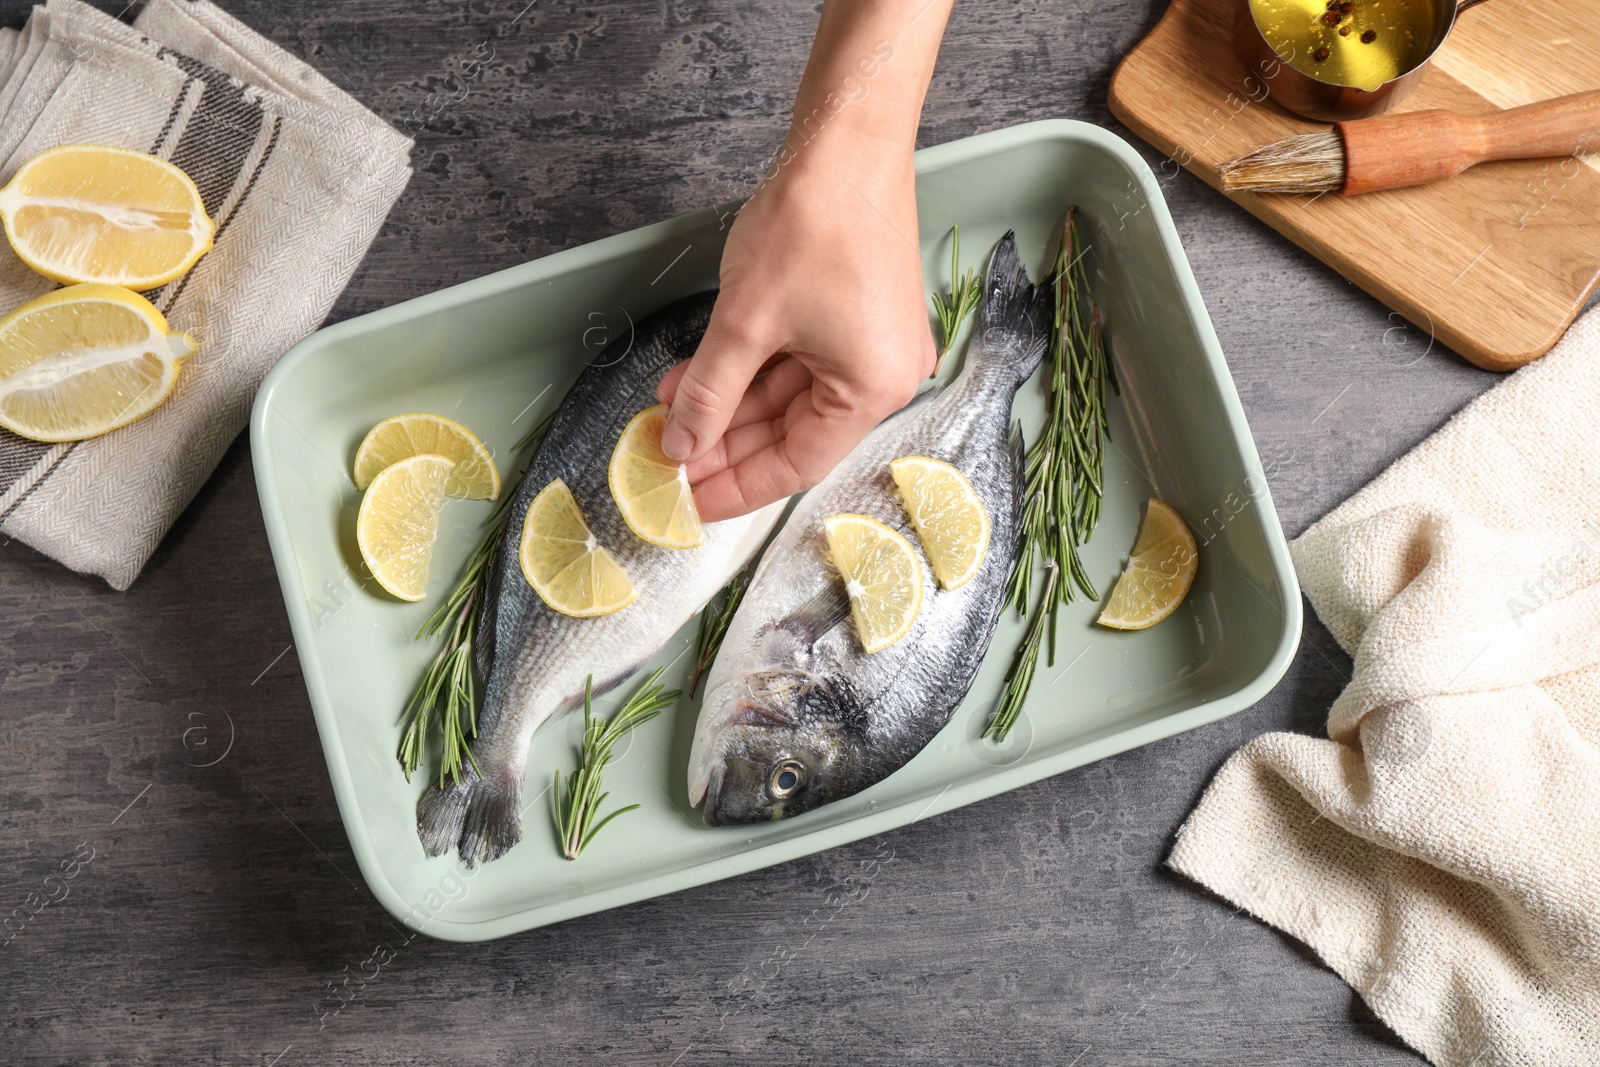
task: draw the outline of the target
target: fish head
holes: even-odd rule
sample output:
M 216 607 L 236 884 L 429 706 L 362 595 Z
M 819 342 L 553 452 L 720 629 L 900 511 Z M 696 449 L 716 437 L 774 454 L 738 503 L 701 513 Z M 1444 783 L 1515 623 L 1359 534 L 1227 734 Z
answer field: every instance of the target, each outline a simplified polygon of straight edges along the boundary
M 867 783 L 861 779 L 859 724 L 849 692 L 825 677 L 794 669 L 768 669 L 737 674 L 707 694 L 707 709 L 715 726 L 701 741 L 690 791 L 692 804 L 704 804 L 704 819 L 710 825 L 763 822 L 793 816 L 857 791 Z

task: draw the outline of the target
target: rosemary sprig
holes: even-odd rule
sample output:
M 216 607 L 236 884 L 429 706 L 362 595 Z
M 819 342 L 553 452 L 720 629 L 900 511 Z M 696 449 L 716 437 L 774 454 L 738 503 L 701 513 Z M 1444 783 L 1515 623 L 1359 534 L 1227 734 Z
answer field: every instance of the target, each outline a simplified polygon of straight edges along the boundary
M 474 670 L 474 640 L 482 622 L 485 588 L 518 486 L 511 486 L 486 523 L 484 534 L 458 581 L 442 605 L 425 622 L 414 639 L 423 640 L 447 630 L 444 643 L 428 667 L 402 713 L 403 730 L 397 756 L 407 781 L 422 761 L 430 736 L 437 733 L 441 742 L 438 785 L 461 780 L 463 756 L 476 767 L 467 742 L 476 735 L 476 680 Z M 512 449 L 519 454 L 541 441 L 554 414 L 540 421 Z
M 1093 304 L 1075 208 L 1069 208 L 1051 280 L 1055 306 L 1045 372 L 1047 387 L 1045 426 L 1026 454 L 1024 469 L 1024 506 L 1018 552 L 1009 580 L 1006 603 L 1026 616 L 1037 564 L 1048 570 L 1035 616 L 1006 680 L 1004 695 L 985 734 L 1002 741 L 1014 723 L 1033 677 L 1040 645 L 1044 643 L 1043 626 L 1048 623 L 1047 661 L 1053 666 L 1059 607 L 1080 592 L 1096 601 L 1099 595 L 1080 558 L 1079 548 L 1089 540 L 1098 522 L 1102 498 L 1105 445 L 1110 440 L 1106 388 L 1119 389 L 1105 348 L 1099 308 Z
M 687 694 L 692 697 L 703 674 L 715 660 L 733 618 L 749 585 L 750 573 L 748 568 L 736 575 L 719 594 L 720 600 L 714 598 L 702 611 L 696 637 L 696 669 Z
M 1041 610 L 1036 612 L 1014 657 L 1006 677 L 1001 701 L 986 727 L 984 736 L 999 742 L 1004 741 L 1018 718 L 1035 673 L 1043 636 L 1044 624 L 1050 612 Z M 1046 564 L 1046 576 L 1041 605 L 1048 602 L 1054 596 L 1059 570 L 1053 560 Z
M 617 817 L 640 806 L 636 804 L 626 805 L 599 819 L 599 811 L 609 794 L 600 792 L 602 771 L 612 757 L 613 749 L 619 740 L 632 730 L 659 715 L 661 710 L 675 702 L 682 691 L 663 687 L 657 681 L 665 668 L 658 668 L 645 679 L 617 712 L 608 720 L 598 719 L 592 712 L 592 674 L 586 680 L 584 699 L 584 717 L 585 729 L 578 768 L 569 778 L 563 791 L 561 773 L 557 769 L 553 791 L 555 823 L 566 859 L 576 860 L 604 826 Z
M 1081 561 L 1078 550 L 1091 537 L 1100 513 L 1105 444 L 1109 438 L 1106 387 L 1118 388 L 1103 343 L 1099 309 L 1092 303 L 1075 209 L 1070 208 L 1052 278 L 1055 308 L 1046 365 L 1047 407 L 1044 427 L 1027 454 L 1024 473 L 1026 502 L 1022 522 L 1022 542 L 1009 584 L 1007 602 L 1025 615 L 1036 564 L 1054 562 L 1065 577 L 1058 584 L 1050 610 L 1073 598 L 1076 590 L 1095 600 L 1098 594 Z
M 940 362 L 952 343 L 963 322 L 977 308 L 981 295 L 981 284 L 976 268 L 969 268 L 964 275 L 959 272 L 959 227 L 952 227 L 952 253 L 949 293 L 935 293 L 932 300 L 940 325 L 942 338 L 938 355 Z

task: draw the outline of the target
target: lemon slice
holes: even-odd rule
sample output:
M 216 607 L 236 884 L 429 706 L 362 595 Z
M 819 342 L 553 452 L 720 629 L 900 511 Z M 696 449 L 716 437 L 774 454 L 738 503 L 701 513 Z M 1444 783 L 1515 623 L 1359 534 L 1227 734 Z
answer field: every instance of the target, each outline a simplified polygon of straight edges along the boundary
M 22 436 L 46 442 L 77 440 L 99 435 L 134 421 L 160 404 L 174 388 L 181 363 L 197 349 L 194 339 L 186 333 L 171 331 L 161 313 L 142 296 L 117 286 L 80 285 L 59 289 L 27 303 L 0 320 L 0 425 Z
M 914 624 L 922 603 L 922 568 L 916 552 L 904 536 L 877 520 L 858 514 L 839 514 L 824 519 L 823 524 L 829 554 L 844 579 L 858 636 L 866 653 L 877 653 L 906 637 Z
M 101 282 L 146 291 L 181 277 L 212 245 L 215 227 L 192 180 L 179 168 L 154 156 L 126 149 L 95 145 L 67 145 L 47 151 L 24 164 L 0 193 L 0 217 L 16 254 L 34 270 L 62 283 Z
M 924 456 L 907 456 L 890 462 L 890 470 L 926 555 L 941 586 L 947 590 L 957 589 L 971 581 L 981 565 L 990 539 L 990 522 L 985 507 L 971 484 L 961 471 L 949 463 Z
M 421 601 L 424 597 L 432 549 L 437 536 L 439 512 L 445 497 L 444 489 L 455 463 L 439 455 L 417 455 L 385 467 L 370 483 L 362 500 L 357 519 L 357 543 L 369 571 L 383 588 L 404 601 Z
M 379 472 L 400 460 L 422 454 L 439 455 L 454 461 L 455 466 L 445 487 L 446 496 L 469 499 L 497 499 L 500 491 L 500 479 L 491 455 L 479 439 L 463 425 L 446 417 L 424 413 L 395 415 L 376 424 L 363 439 L 355 457 L 353 475 L 357 489 L 365 489 Z
M 573 617 L 609 616 L 632 603 L 638 594 L 625 572 L 610 554 L 596 542 L 569 488 L 559 477 L 544 487 L 530 504 L 523 525 L 519 555 L 523 575 L 539 596 L 554 610 Z
M 623 431 L 612 454 L 607 475 L 612 496 L 629 528 L 641 539 L 666 548 L 689 549 L 703 545 L 705 538 L 684 466 L 667 459 L 660 445 L 668 407 L 664 404 L 649 408 L 636 415 Z
M 1127 564 L 1096 622 L 1103 627 L 1124 630 L 1139 630 L 1153 626 L 1174 612 L 1188 594 L 1197 572 L 1198 560 L 1197 545 L 1184 520 L 1170 506 L 1155 498 L 1150 498 L 1146 514 Z

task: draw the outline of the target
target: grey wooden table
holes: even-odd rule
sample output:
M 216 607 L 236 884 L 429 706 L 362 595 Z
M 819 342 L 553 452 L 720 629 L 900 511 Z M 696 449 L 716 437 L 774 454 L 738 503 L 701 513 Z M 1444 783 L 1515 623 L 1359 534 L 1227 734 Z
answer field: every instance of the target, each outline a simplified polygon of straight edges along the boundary
M 1418 1062 L 1345 986 L 1302 948 L 1162 869 L 1175 830 L 1220 762 L 1243 741 L 1270 729 L 1318 732 L 1350 664 L 1313 618 L 1288 676 L 1262 704 L 1220 723 L 853 846 L 650 902 L 479 946 L 402 940 L 361 881 L 335 808 L 263 532 L 246 441 L 238 442 L 130 592 L 119 595 L 14 543 L 0 547 L 0 908 L 9 912 L 79 848 L 94 861 L 0 953 L 0 1064 L 578 1063 L 611 1054 L 635 1063 L 734 1063 L 1399 1064 Z M 628 0 L 554 4 L 524 0 L 352 1 L 224 0 L 231 12 L 314 65 L 393 123 L 417 127 L 416 176 L 332 317 L 341 319 L 740 193 L 742 175 L 779 141 L 816 9 L 772 0 Z M 1289 535 L 1298 533 L 1496 380 L 1465 364 L 1183 172 L 1162 184 L 1225 348 Z M 1070 115 L 1123 131 L 1104 108 L 1113 65 L 1156 20 L 1162 0 L 962 0 L 927 103 L 921 143 L 933 144 L 1026 120 Z M 816 930 L 801 924 L 867 857 L 893 852 L 866 894 Z M 393 957 L 336 1016 L 329 991 L 378 952 Z M 731 995 L 728 980 L 760 967 L 765 981 Z M 225 737 L 230 719 L 237 736 L 225 760 L 200 768 Z M 4 0 L 0 21 L 20 25 L 26 4 Z

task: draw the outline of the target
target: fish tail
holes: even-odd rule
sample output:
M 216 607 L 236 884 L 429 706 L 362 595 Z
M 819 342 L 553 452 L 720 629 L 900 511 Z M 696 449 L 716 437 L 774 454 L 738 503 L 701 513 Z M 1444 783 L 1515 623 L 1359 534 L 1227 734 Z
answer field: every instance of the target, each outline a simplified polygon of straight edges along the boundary
M 495 777 L 481 779 L 471 767 L 467 767 L 461 781 L 442 786 L 430 786 L 418 803 L 418 833 L 427 855 L 438 856 L 458 847 L 462 861 L 469 867 L 496 859 L 521 840 L 520 788 L 503 784 Z
M 443 786 L 436 784 L 430 786 L 419 800 L 417 811 L 419 837 L 427 854 L 433 857 L 440 856 L 458 845 L 473 782 L 464 780 Z M 465 772 L 472 777 L 472 772 L 469 766 Z
M 987 275 L 983 303 L 979 311 L 975 335 L 982 343 L 978 346 L 990 359 L 1009 366 L 1018 384 L 1027 379 L 1039 365 L 1050 336 L 1050 299 L 1047 287 L 1035 288 L 1018 254 L 1014 231 L 1008 231 L 994 250 Z

